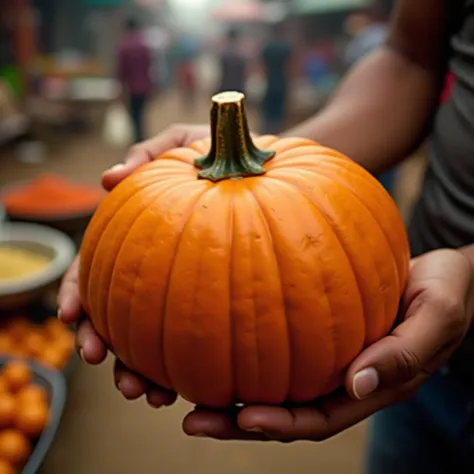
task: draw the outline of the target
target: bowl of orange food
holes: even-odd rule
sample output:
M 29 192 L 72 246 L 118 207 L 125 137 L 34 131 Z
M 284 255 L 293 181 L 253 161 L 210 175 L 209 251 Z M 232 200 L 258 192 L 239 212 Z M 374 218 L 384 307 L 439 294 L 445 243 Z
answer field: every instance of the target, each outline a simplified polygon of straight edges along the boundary
M 55 228 L 72 236 L 84 232 L 93 214 L 105 195 L 105 191 L 98 186 L 74 181 L 52 173 L 45 173 L 37 176 L 29 181 L 14 183 L 0 191 L 0 201 L 10 219 L 16 222 L 23 222 L 36 223 Z
M 57 283 L 71 263 L 76 253 L 75 245 L 69 237 L 57 230 L 36 224 L 6 222 L 0 226 L 0 311 L 22 307 L 42 298 L 52 285 Z
M 5 358 L 0 358 L 0 473 L 17 474 L 33 474 L 38 472 L 51 445 L 60 423 L 65 404 L 67 391 L 65 379 L 60 373 L 20 360 Z

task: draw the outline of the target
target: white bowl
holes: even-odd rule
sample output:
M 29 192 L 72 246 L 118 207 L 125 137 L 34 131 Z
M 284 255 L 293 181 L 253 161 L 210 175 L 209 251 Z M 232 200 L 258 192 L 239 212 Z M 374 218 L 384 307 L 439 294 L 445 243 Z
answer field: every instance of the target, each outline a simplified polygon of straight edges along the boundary
M 13 309 L 26 305 L 42 297 L 50 286 L 58 282 L 72 262 L 76 253 L 76 249 L 72 240 L 61 232 L 48 227 L 35 224 L 7 222 L 0 226 L 0 245 L 8 244 L 18 247 L 33 250 L 47 256 L 51 259 L 48 265 L 26 277 L 0 280 L 0 310 Z

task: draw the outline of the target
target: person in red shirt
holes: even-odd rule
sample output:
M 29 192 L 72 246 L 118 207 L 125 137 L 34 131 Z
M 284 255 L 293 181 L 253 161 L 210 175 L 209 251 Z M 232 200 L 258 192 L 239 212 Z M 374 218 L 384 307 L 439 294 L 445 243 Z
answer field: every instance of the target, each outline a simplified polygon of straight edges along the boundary
M 140 31 L 138 22 L 134 18 L 129 18 L 125 24 L 125 33 L 120 42 L 118 54 L 118 77 L 121 83 L 124 95 L 127 99 L 128 104 L 134 128 L 135 141 L 139 142 L 144 139 L 143 122 L 144 111 L 146 104 L 152 93 L 153 87 L 151 76 L 152 55 Z

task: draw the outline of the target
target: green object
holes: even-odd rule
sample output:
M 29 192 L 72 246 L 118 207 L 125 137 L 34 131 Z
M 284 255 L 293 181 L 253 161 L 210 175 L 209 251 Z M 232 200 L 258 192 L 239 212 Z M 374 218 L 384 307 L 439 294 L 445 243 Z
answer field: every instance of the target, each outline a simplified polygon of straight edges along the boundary
M 0 69 L 0 77 L 7 83 L 11 90 L 14 96 L 20 98 L 23 92 L 21 82 L 21 77 L 19 68 L 13 65 L 8 65 Z
M 295 13 L 300 15 L 305 14 L 309 14 L 328 13 L 363 8 L 368 6 L 371 0 L 294 0 L 293 8 Z
M 263 165 L 275 155 L 274 151 L 261 150 L 256 147 L 251 137 L 245 112 L 244 103 L 244 94 L 236 92 L 223 92 L 213 97 L 213 105 L 211 111 L 211 132 L 212 142 L 209 154 L 195 161 L 195 166 L 200 169 L 199 178 L 206 179 L 215 182 L 231 178 L 241 178 L 261 175 L 265 173 Z

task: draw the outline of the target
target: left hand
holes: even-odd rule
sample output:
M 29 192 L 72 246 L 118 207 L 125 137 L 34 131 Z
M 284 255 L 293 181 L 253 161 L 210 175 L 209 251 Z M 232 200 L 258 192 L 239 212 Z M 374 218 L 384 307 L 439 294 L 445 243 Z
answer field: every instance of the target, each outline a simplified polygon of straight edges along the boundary
M 464 338 L 471 325 L 474 308 L 474 282 L 470 263 L 459 251 L 441 250 L 420 257 L 412 261 L 409 279 L 401 306 L 402 322 L 391 334 L 367 349 L 352 363 L 347 372 L 345 393 L 338 394 L 305 406 L 284 407 L 250 406 L 225 412 L 211 411 L 197 408 L 185 418 L 183 428 L 188 435 L 228 440 L 252 440 L 290 442 L 300 440 L 323 441 L 345 430 L 384 408 L 410 398 L 435 371 L 446 362 Z

